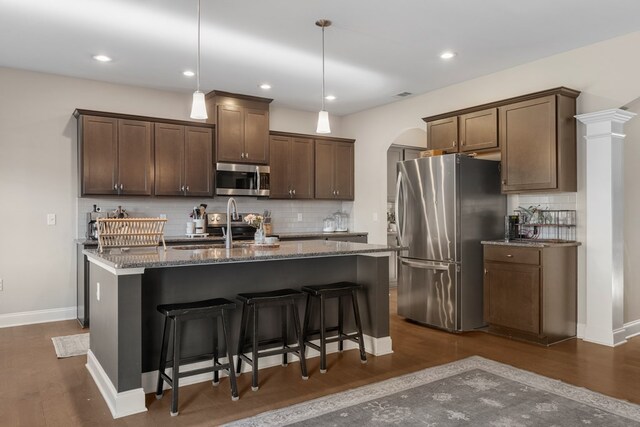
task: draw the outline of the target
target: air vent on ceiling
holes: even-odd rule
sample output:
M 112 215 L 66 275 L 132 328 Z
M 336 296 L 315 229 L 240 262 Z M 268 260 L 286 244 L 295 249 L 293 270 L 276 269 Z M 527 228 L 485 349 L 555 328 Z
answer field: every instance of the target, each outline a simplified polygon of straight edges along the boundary
M 399 93 L 393 96 L 398 97 L 406 97 L 412 95 L 412 94 L 413 93 L 409 92 L 404 91 L 404 92 Z

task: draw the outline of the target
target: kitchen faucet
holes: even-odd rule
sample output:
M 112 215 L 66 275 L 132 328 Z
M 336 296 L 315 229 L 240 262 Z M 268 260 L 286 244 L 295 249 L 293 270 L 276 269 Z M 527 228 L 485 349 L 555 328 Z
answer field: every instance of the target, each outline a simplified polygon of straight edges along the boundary
M 226 213 L 227 217 L 227 227 L 225 239 L 225 248 L 230 249 L 232 248 L 232 242 L 233 244 L 232 237 L 231 224 L 232 214 L 234 220 L 238 220 L 237 207 L 236 202 L 234 198 L 230 197 L 227 204 L 227 209 Z M 233 207 L 233 212 L 231 212 L 231 207 Z

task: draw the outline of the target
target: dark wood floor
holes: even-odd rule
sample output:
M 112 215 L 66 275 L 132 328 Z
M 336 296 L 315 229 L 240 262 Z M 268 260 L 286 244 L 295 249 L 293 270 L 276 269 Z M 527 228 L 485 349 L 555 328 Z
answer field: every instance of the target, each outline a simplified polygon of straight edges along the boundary
M 97 426 L 108 425 L 131 426 L 210 426 L 296 403 L 474 355 L 478 355 L 619 398 L 640 403 L 640 338 L 631 339 L 626 345 L 613 349 L 573 339 L 547 348 L 506 339 L 478 332 L 455 335 L 419 326 L 392 315 L 391 326 L 394 354 L 370 359 L 368 364 L 360 365 L 356 350 L 328 356 L 329 370 L 325 375 L 318 372 L 318 358 L 309 359 L 310 379 L 304 382 L 300 377 L 298 363 L 290 363 L 287 368 L 276 367 L 261 371 L 260 391 L 252 392 L 248 373 L 239 378 L 240 400 L 232 403 L 226 377 L 216 389 L 208 382 L 181 388 L 179 417 L 172 418 L 169 414 L 170 391 L 161 401 L 156 401 L 153 395 L 147 395 L 148 412 L 113 421 L 107 407 L 84 365 L 87 358 L 79 357 L 57 360 L 50 337 L 84 332 L 75 321 L 69 321 L 0 329 L 0 426 Z M 392 294 L 391 310 L 395 313 L 395 294 Z

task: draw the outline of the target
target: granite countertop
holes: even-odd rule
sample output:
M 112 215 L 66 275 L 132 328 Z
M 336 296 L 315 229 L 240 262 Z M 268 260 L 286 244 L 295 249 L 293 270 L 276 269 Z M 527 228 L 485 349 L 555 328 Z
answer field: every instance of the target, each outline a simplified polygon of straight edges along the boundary
M 481 244 L 486 245 L 506 246 L 527 247 L 560 247 L 575 246 L 579 246 L 582 244 L 580 242 L 572 241 L 550 241 L 539 239 L 531 239 L 529 240 L 517 240 L 507 241 L 501 240 L 481 241 Z
M 279 247 L 260 247 L 248 243 L 236 242 L 233 249 L 227 249 L 220 245 L 209 244 L 179 247 L 169 247 L 165 250 L 161 248 L 136 248 L 123 252 L 119 249 L 106 250 L 102 255 L 94 249 L 85 249 L 83 252 L 89 259 L 110 268 L 115 269 L 156 268 L 211 264 L 264 261 L 305 258 L 327 257 L 373 253 L 380 253 L 396 251 L 403 249 L 389 246 L 337 241 L 313 240 L 303 240 L 301 241 L 281 241 Z
M 332 232 L 328 233 L 318 232 L 294 232 L 290 233 L 274 233 L 272 234 L 284 239 L 300 239 L 318 237 L 347 237 L 368 235 L 368 232 Z M 210 235 L 205 237 L 198 237 L 192 238 L 185 235 L 180 236 L 165 236 L 165 243 L 192 243 L 203 242 L 207 243 L 216 242 L 224 242 L 224 238 L 221 236 L 214 236 Z M 86 246 L 98 246 L 98 240 L 76 239 L 76 243 L 82 244 Z

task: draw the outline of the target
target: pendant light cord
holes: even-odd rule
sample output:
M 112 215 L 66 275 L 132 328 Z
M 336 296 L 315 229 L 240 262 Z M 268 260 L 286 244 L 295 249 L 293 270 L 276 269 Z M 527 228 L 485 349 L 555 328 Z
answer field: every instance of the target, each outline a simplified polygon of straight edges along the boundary
M 322 109 L 324 112 L 325 108 L 325 33 L 325 27 L 323 24 L 322 29 Z
M 198 6 L 197 10 L 198 18 L 197 32 L 198 37 L 197 44 L 197 68 L 196 70 L 197 88 L 198 93 L 200 90 L 200 50 L 201 28 L 201 18 L 200 5 L 201 1 L 199 0 L 198 1 Z

